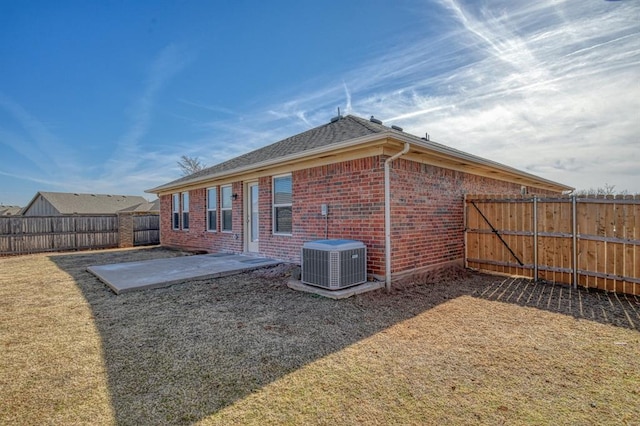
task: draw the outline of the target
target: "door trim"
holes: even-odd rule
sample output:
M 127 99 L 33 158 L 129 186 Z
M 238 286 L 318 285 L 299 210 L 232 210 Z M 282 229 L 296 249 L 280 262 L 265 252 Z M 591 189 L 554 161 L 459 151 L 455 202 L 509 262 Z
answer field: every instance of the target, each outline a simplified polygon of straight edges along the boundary
M 244 217 L 243 219 L 245 231 L 244 246 L 244 251 L 248 253 L 259 253 L 259 213 L 260 209 L 259 196 L 259 185 L 258 181 L 250 181 L 245 183 L 244 189 L 245 193 Z M 253 235 L 253 231 L 254 221 L 257 222 L 256 229 L 258 236 L 255 241 L 252 239 Z M 255 194 L 257 197 L 256 203 L 253 203 L 254 195 L 252 191 L 255 187 Z M 257 210 L 254 213 L 254 205 Z

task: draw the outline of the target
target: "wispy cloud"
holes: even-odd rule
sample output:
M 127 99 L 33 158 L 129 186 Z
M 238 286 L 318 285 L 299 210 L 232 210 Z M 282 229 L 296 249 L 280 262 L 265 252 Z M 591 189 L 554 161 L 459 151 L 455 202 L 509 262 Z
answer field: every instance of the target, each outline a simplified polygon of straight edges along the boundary
M 496 17 L 484 12 L 481 18 L 461 18 L 462 8 L 455 2 L 449 1 L 463 29 L 476 41 L 475 48 L 483 57 L 461 70 L 454 70 L 450 79 L 466 85 L 464 93 L 451 93 L 457 110 L 437 117 L 431 126 L 434 134 L 475 153 L 496 158 L 522 168 L 547 171 L 546 176 L 578 186 L 598 186 L 604 183 L 593 181 L 607 174 L 619 182 L 618 187 L 637 183 L 632 174 L 622 175 L 619 163 L 625 159 L 639 160 L 637 147 L 638 133 L 635 116 L 640 107 L 638 86 L 632 83 L 637 80 L 640 61 L 640 37 L 638 22 L 632 17 L 638 15 L 638 5 L 585 2 L 536 2 L 536 7 L 515 8 Z M 568 168 L 563 160 L 570 153 L 573 157 L 574 167 Z M 590 166 L 597 165 L 597 174 Z
M 19 131 L 0 128 L 0 141 L 28 160 L 37 167 L 38 172 L 32 169 L 28 175 L 14 170 L 0 170 L 3 175 L 24 181 L 34 182 L 48 188 L 53 188 L 64 191 L 119 193 L 139 193 L 146 189 L 157 185 L 159 181 L 173 179 L 171 169 L 175 164 L 175 152 L 171 149 L 163 150 L 155 146 L 153 151 L 143 147 L 147 136 L 153 125 L 153 118 L 158 96 L 167 84 L 185 67 L 190 63 L 193 57 L 184 47 L 172 43 L 161 51 L 150 66 L 139 96 L 128 108 L 129 127 L 115 143 L 112 154 L 99 165 L 90 165 L 78 159 L 69 145 L 54 135 L 46 124 L 37 119 L 21 106 L 0 93 L 0 111 L 4 110 L 18 126 Z M 104 170 L 100 175 L 99 169 Z
M 61 188 L 66 184 L 63 182 L 57 182 L 53 181 L 49 178 L 41 178 L 36 176 L 31 173 L 28 174 L 24 173 L 8 173 L 0 170 L 0 175 L 9 177 L 24 181 L 33 182 L 39 184 L 48 186 L 52 186 Z
M 343 80 L 343 85 L 345 94 L 346 104 L 344 109 L 346 114 L 350 114 L 352 113 L 352 109 L 351 94 L 347 85 Z
M 0 142 L 28 161 L 37 171 L 39 175 L 31 176 L 31 180 L 38 181 L 38 176 L 42 177 L 41 181 L 47 181 L 51 184 L 56 180 L 63 170 L 69 176 L 76 176 L 80 169 L 75 159 L 74 152 L 70 149 L 51 132 L 48 125 L 40 120 L 19 104 L 0 92 L 0 112 L 4 112 L 9 118 L 8 122 L 14 123 L 13 130 L 0 127 Z M 11 168 L 11 164 L 7 163 L 5 167 Z M 5 174 L 10 173 L 4 169 Z
M 134 176 L 146 159 L 140 149 L 140 143 L 148 132 L 152 123 L 152 118 L 158 94 L 173 77 L 192 61 L 193 57 L 184 47 L 176 44 L 170 44 L 161 51 L 151 65 L 142 92 L 130 108 L 129 116 L 130 124 L 129 128 L 116 143 L 117 147 L 112 157 L 106 164 L 105 178 L 113 177 Z
M 213 105 L 205 103 L 193 101 L 185 99 L 179 99 L 179 103 L 180 102 L 187 105 L 192 106 L 210 111 L 227 115 L 235 115 L 238 113 L 231 109 L 223 107 L 217 105 Z
M 317 75 L 285 92 L 251 104 L 250 108 L 228 107 L 205 98 L 178 97 L 174 102 L 182 107 L 167 113 L 181 116 L 192 133 L 181 138 L 150 143 L 149 138 L 155 129 L 158 103 L 166 89 L 195 58 L 190 49 L 173 43 L 160 51 L 147 69 L 147 76 L 127 110 L 127 129 L 113 142 L 113 152 L 101 165 L 103 172 L 95 179 L 46 123 L 8 97 L 0 95 L 0 110 L 18 126 L 0 126 L 0 142 L 37 166 L 40 173 L 25 177 L 17 170 L 7 169 L 0 172 L 65 186 L 63 190 L 102 192 L 139 192 L 178 177 L 177 159 L 183 154 L 199 157 L 210 165 L 324 123 L 341 111 L 367 117 L 372 115 L 420 136 L 428 132 L 433 140 L 580 188 L 615 184 L 617 188 L 640 192 L 640 131 L 637 122 L 640 109 L 640 2 L 632 1 L 617 2 L 570 0 L 513 1 L 497 0 L 423 0 L 424 26 L 437 22 L 439 36 L 415 31 L 399 35 L 393 42 L 367 50 L 370 58 L 354 68 L 330 75 Z
M 640 164 L 637 112 L 640 108 L 640 88 L 637 83 L 640 69 L 640 5 L 636 2 L 598 2 L 566 1 L 514 2 L 486 1 L 479 4 L 453 0 L 435 1 L 450 26 L 438 39 L 408 40 L 402 48 L 396 48 L 343 75 L 336 82 L 301 90 L 296 97 L 267 105 L 270 119 L 251 123 L 254 130 L 276 127 L 294 129 L 302 114 L 310 126 L 326 122 L 340 101 L 348 111 L 364 116 L 372 115 L 402 125 L 406 130 L 419 135 L 428 132 L 440 142 L 578 187 L 601 186 L 604 176 L 618 187 L 640 191 L 640 171 L 627 166 L 627 162 Z

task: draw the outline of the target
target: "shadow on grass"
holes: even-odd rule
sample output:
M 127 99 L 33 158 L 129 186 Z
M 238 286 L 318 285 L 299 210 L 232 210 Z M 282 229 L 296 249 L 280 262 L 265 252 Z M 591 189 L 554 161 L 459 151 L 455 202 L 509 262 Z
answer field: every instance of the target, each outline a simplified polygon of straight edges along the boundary
M 149 290 L 116 296 L 94 276 L 86 271 L 86 266 L 175 256 L 179 253 L 158 249 L 137 250 L 51 256 L 52 262 L 72 276 L 92 309 L 94 320 L 101 337 L 112 405 L 118 424 L 189 424 L 204 418 L 313 361 L 344 348 L 449 300 L 465 295 L 520 304 L 523 298 L 514 298 L 519 289 L 526 295 L 525 283 L 454 270 L 438 275 L 423 276 L 419 281 L 398 286 L 390 293 L 378 291 L 339 301 L 335 301 L 287 289 L 284 277 L 268 278 L 252 273 L 210 280 L 193 281 L 163 289 Z M 546 297 L 547 291 L 534 285 L 526 306 L 533 300 L 543 309 L 555 310 L 555 299 Z M 586 293 L 576 297 L 584 299 L 594 296 Z M 535 298 L 536 291 L 543 295 Z
M 474 296 L 489 300 L 515 304 L 522 306 L 531 307 L 606 324 L 610 324 L 635 330 L 640 330 L 640 298 L 636 296 L 606 292 L 601 290 L 579 287 L 575 289 L 568 285 L 550 283 L 546 282 L 534 282 L 530 280 L 518 278 L 504 278 L 496 280 Z

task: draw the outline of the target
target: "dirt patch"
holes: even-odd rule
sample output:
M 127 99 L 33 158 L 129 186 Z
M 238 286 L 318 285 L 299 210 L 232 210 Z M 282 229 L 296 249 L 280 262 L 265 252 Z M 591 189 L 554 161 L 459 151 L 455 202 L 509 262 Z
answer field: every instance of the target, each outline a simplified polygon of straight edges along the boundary
M 475 275 L 472 271 L 458 266 L 449 266 L 442 268 L 436 269 L 423 273 L 404 278 L 393 283 L 393 288 L 406 290 L 424 285 L 431 285 L 451 282 L 455 282 L 471 278 Z
M 285 282 L 299 271 L 299 266 L 294 264 L 287 263 L 283 263 L 273 267 L 263 268 L 250 272 L 251 276 L 255 277 L 272 279 L 280 281 Z

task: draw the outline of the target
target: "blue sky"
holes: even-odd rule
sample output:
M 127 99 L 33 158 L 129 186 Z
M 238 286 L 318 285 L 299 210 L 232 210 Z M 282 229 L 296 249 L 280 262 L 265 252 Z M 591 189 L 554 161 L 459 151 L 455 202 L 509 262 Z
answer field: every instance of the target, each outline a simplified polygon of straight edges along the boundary
M 617 189 L 640 193 L 640 3 L 636 0 L 530 0 L 282 1 L 0 1 L 0 205 L 25 205 L 38 190 L 145 195 L 143 191 L 181 176 L 176 163 L 182 155 L 195 156 L 210 165 L 329 121 L 338 112 L 375 117 L 421 136 L 427 131 L 435 141 L 582 189 L 614 185 Z

